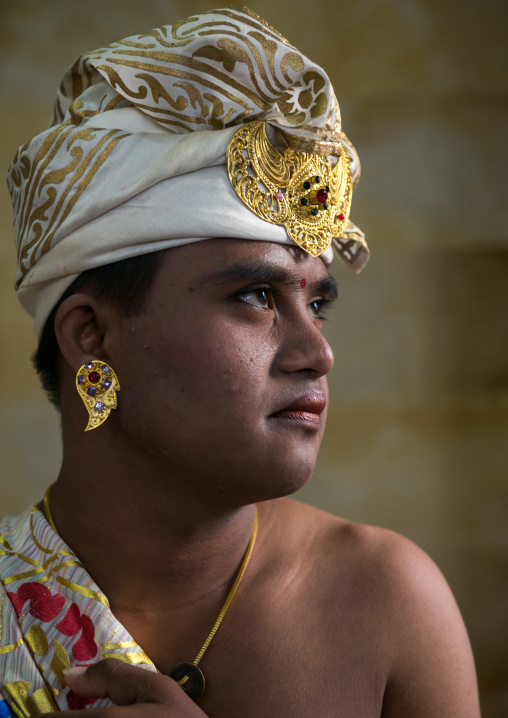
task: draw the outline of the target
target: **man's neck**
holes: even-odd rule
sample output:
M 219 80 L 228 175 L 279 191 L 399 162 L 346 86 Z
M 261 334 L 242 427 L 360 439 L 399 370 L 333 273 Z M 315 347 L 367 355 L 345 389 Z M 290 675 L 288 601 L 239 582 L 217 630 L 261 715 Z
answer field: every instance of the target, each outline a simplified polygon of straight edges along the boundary
M 107 596 L 113 608 L 157 611 L 159 607 L 177 607 L 223 591 L 237 571 L 251 534 L 254 517 L 254 506 L 232 507 L 225 502 L 221 505 L 193 493 L 188 486 L 182 486 L 183 478 L 165 469 L 162 476 L 160 468 L 122 450 L 121 457 L 109 448 L 107 453 L 100 452 L 100 445 L 95 456 L 103 457 L 92 466 L 74 451 L 64 451 L 64 460 L 58 480 L 51 491 L 50 508 L 59 533 L 82 562 L 96 583 Z

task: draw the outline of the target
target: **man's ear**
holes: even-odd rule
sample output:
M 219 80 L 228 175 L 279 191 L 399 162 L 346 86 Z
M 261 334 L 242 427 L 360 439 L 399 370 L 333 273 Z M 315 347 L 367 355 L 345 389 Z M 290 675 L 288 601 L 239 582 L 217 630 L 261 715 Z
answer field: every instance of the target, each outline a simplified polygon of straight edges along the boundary
M 78 293 L 67 298 L 60 306 L 56 314 L 54 328 L 57 341 L 63 358 L 75 373 L 84 363 L 93 359 L 108 360 L 107 352 L 105 346 L 107 330 L 111 325 L 112 314 L 115 310 L 94 297 L 86 293 Z

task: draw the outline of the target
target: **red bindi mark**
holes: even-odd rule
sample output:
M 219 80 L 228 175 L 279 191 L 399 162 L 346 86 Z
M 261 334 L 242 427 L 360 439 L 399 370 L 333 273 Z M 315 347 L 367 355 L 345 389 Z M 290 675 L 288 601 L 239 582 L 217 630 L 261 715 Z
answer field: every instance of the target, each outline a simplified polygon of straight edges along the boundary
M 302 278 L 300 282 L 300 286 L 303 290 L 306 286 L 307 282 L 306 278 Z

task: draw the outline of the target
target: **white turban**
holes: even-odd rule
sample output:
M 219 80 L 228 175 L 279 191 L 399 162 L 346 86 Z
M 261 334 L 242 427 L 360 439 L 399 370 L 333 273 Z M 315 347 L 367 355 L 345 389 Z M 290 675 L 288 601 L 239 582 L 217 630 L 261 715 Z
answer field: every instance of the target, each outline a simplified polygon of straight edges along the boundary
M 292 243 L 284 226 L 265 221 L 238 198 L 227 175 L 226 157 L 229 142 L 241 125 L 263 119 L 273 139 L 298 151 L 336 157 L 345 150 L 350 158 L 353 182 L 361 173 L 357 154 L 341 130 L 339 108 L 330 82 L 323 70 L 302 55 L 264 21 L 243 6 L 204 13 L 83 55 L 67 71 L 59 88 L 52 126 L 19 150 L 9 170 L 8 183 L 13 203 L 18 262 L 15 284 L 21 304 L 34 319 L 34 328 L 38 338 L 53 307 L 75 278 L 84 271 L 130 257 L 215 237 L 226 237 Z M 359 271 L 369 258 L 363 234 L 348 220 L 342 236 L 333 239 L 341 258 Z M 331 247 L 320 256 L 329 264 L 333 255 Z

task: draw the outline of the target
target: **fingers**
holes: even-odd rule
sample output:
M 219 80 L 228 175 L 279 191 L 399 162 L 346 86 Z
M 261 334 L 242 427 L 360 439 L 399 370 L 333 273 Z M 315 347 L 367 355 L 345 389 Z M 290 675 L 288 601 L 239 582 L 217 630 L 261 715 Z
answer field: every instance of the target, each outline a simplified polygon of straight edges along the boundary
M 138 704 L 139 705 L 117 707 L 117 706 L 102 708 L 66 711 L 48 714 L 58 716 L 58 718 L 194 718 L 192 714 L 184 713 L 172 710 L 160 705 L 156 705 Z M 200 716 L 205 715 L 201 712 Z
M 116 659 L 106 659 L 82 671 L 77 671 L 72 669 L 65 672 L 65 679 L 70 688 L 84 697 L 108 698 L 117 705 L 131 705 L 137 703 L 158 703 L 165 702 L 167 698 L 167 689 L 165 685 L 161 685 L 160 676 L 145 670 L 124 663 Z
M 65 671 L 65 680 L 71 689 L 83 697 L 108 698 L 118 706 L 131 706 L 141 704 L 167 708 L 167 712 L 154 711 L 154 715 L 163 715 L 179 717 L 201 718 L 205 715 L 182 690 L 175 681 L 166 676 L 124 663 L 116 659 L 106 659 L 78 673 L 75 668 Z M 94 710 L 86 709 L 87 716 L 95 713 Z M 113 709 L 97 709 L 109 711 Z M 125 710 L 126 715 L 132 713 Z M 142 715 L 151 715 L 146 712 Z M 73 712 L 73 716 L 78 714 Z

